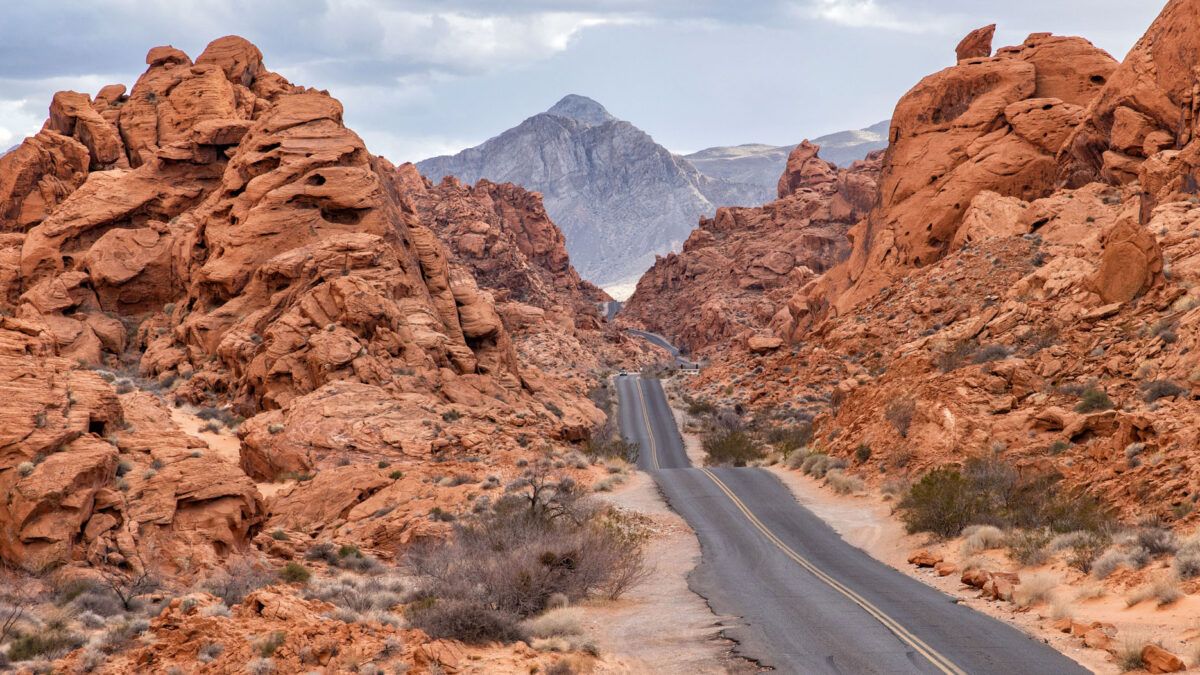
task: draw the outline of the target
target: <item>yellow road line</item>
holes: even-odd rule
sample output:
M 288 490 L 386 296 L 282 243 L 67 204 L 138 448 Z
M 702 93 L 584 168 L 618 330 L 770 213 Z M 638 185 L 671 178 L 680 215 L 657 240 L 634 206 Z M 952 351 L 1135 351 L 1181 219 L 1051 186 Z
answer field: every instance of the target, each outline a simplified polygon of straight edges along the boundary
M 642 381 L 639 377 L 634 379 L 637 390 L 643 416 L 644 423 L 650 445 L 650 470 L 656 470 L 660 468 L 657 456 L 656 443 L 643 391 L 641 385 Z
M 940 671 L 949 675 L 966 675 L 965 671 L 955 665 L 952 661 L 929 646 L 867 600 L 854 591 L 827 574 L 787 545 L 757 518 L 735 493 L 707 468 L 700 468 L 764 536 L 796 563 L 864 609 L 899 638 L 918 652 Z

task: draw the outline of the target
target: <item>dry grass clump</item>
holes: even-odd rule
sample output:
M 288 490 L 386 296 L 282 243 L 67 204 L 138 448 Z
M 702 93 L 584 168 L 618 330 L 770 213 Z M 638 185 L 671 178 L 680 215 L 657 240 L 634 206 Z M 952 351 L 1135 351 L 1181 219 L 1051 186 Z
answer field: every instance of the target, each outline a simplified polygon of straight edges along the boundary
M 816 478 L 824 478 L 829 471 L 845 469 L 848 465 L 843 458 L 831 457 L 825 453 L 815 452 L 806 456 L 801 464 L 801 470 L 806 474 Z
M 827 472 L 825 478 L 828 485 L 833 489 L 835 493 L 844 495 L 861 492 L 864 488 L 864 483 L 862 479 L 845 473 L 840 469 L 834 469 Z
M 581 613 L 577 609 L 569 607 L 549 610 L 543 614 L 526 620 L 521 624 L 528 635 L 534 638 L 564 637 L 580 635 L 583 633 Z
M 391 614 L 391 610 L 403 603 L 408 589 L 407 584 L 401 579 L 387 575 L 365 576 L 344 574 L 332 579 L 318 579 L 310 582 L 305 593 L 305 598 L 322 600 L 339 608 L 332 617 L 347 623 L 368 623 L 373 621 L 390 625 L 400 624 L 399 618 Z
M 1021 607 L 1027 607 L 1051 601 L 1052 591 L 1059 585 L 1059 579 L 1053 574 L 1043 572 L 1022 576 L 1021 581 L 1013 591 L 1014 602 Z
M 976 525 L 965 528 L 962 533 L 964 537 L 961 548 L 963 555 L 971 556 L 987 550 L 997 549 L 1003 546 L 1005 542 L 1005 535 L 999 528 L 991 525 Z
M 1142 636 L 1131 636 L 1125 638 L 1117 648 L 1115 653 L 1116 663 L 1122 672 L 1126 672 L 1143 669 L 1146 665 L 1141 652 L 1148 643 Z
M 1140 603 L 1154 599 L 1159 607 L 1172 604 L 1182 598 L 1184 594 L 1180 589 L 1178 579 L 1172 575 L 1165 575 L 1142 586 L 1126 599 L 1127 606 L 1131 607 Z

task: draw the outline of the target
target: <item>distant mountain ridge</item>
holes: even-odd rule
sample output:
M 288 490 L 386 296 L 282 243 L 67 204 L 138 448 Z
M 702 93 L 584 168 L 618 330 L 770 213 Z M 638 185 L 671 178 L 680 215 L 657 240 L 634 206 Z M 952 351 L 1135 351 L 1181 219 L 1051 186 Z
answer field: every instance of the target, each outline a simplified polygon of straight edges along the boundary
M 701 216 L 712 215 L 718 205 L 760 203 L 762 186 L 744 185 L 703 175 L 686 160 L 671 153 L 631 123 L 615 118 L 602 105 L 586 97 L 570 94 L 551 107 L 478 146 L 451 156 L 434 157 L 417 163 L 419 171 L 436 182 L 449 175 L 471 184 L 483 177 L 496 182 L 512 182 L 542 193 L 546 210 L 564 232 L 572 262 L 584 277 L 603 286 L 634 280 L 653 263 L 654 256 L 679 248 Z
M 712 216 L 718 206 L 757 206 L 773 199 L 791 147 L 749 145 L 736 148 L 713 148 L 686 156 L 675 155 L 631 123 L 617 118 L 595 100 L 571 93 L 549 108 L 477 146 L 452 155 L 434 157 L 415 163 L 420 173 L 437 182 L 449 175 L 471 185 L 483 177 L 494 182 L 511 182 L 543 194 L 545 208 L 564 233 L 572 263 L 583 277 L 607 288 L 634 281 L 654 262 L 655 256 L 678 250 L 701 218 Z M 857 136 L 832 142 L 852 154 Z M 862 135 L 859 144 L 878 143 L 878 138 L 864 131 Z
M 711 177 L 745 184 L 760 185 L 769 192 L 762 203 L 776 199 L 775 186 L 786 166 L 787 158 L 796 145 L 776 146 L 761 144 L 745 144 L 734 146 L 716 146 L 682 156 L 702 173 Z M 890 120 L 885 120 L 864 129 L 843 131 L 811 139 L 812 144 L 820 146 L 822 159 L 844 168 L 857 160 L 861 160 L 870 152 L 887 147 Z

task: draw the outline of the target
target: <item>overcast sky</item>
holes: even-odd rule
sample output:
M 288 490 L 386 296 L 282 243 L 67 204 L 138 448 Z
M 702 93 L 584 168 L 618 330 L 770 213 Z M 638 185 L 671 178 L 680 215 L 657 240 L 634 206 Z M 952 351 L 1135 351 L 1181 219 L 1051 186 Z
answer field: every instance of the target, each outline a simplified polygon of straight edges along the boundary
M 1120 60 L 1162 8 L 1161 0 L 621 0 L 260 0 L 75 0 L 28 0 L 6 6 L 0 30 L 0 151 L 39 129 L 54 90 L 71 89 L 93 93 L 102 85 L 118 81 L 129 86 L 145 68 L 144 55 L 153 45 L 172 44 L 195 58 L 209 40 L 228 34 L 241 34 L 262 48 L 267 66 L 299 84 L 327 89 L 345 104 L 347 124 L 364 136 L 370 150 L 396 161 L 417 160 L 474 145 L 548 107 L 567 92 L 594 97 L 617 116 L 635 123 L 673 151 L 688 152 L 711 146 L 756 142 L 784 144 L 834 131 L 866 126 L 889 116 L 897 98 L 923 76 L 952 63 L 955 43 L 970 29 L 995 21 L 999 26 L 995 46 L 1018 43 L 1031 31 L 1085 36 Z

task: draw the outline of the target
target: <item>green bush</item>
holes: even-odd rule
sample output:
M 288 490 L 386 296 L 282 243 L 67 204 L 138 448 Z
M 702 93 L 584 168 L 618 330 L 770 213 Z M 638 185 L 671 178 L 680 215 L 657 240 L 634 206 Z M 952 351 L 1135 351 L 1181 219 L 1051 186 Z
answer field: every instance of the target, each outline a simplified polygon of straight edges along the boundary
M 83 645 L 86 641 L 80 636 L 60 631 L 53 631 L 21 636 L 16 638 L 10 643 L 8 654 L 10 660 L 16 662 L 29 660 L 41 656 L 49 658 L 57 658 Z
M 1053 474 L 1022 475 L 1016 468 L 996 457 L 968 459 L 961 471 L 947 466 L 932 471 L 911 487 L 899 505 L 900 514 L 910 532 L 928 531 L 944 537 L 956 536 L 965 526 L 975 524 L 1063 533 L 1076 531 L 1107 532 L 1112 528 L 1112 514 L 1094 498 L 1084 493 L 1060 489 L 1061 476 Z
M 706 436 L 703 442 L 703 446 L 706 456 L 706 464 L 711 465 L 731 464 L 735 466 L 745 466 L 748 462 L 763 458 L 763 453 L 755 444 L 748 434 L 739 430 L 714 431 Z
M 909 492 L 900 502 L 897 507 L 909 533 L 922 532 L 931 532 L 943 537 L 954 537 L 977 518 L 979 510 L 979 498 L 968 481 L 954 468 L 938 468 L 930 472 L 910 488 Z
M 1081 393 L 1080 402 L 1076 405 L 1075 410 L 1081 413 L 1087 413 L 1107 410 L 1113 408 L 1114 404 L 1104 391 L 1094 386 L 1090 386 Z
M 309 580 L 311 576 L 311 572 L 302 564 L 294 562 L 288 562 L 280 572 L 280 578 L 287 583 L 297 583 L 306 584 Z

